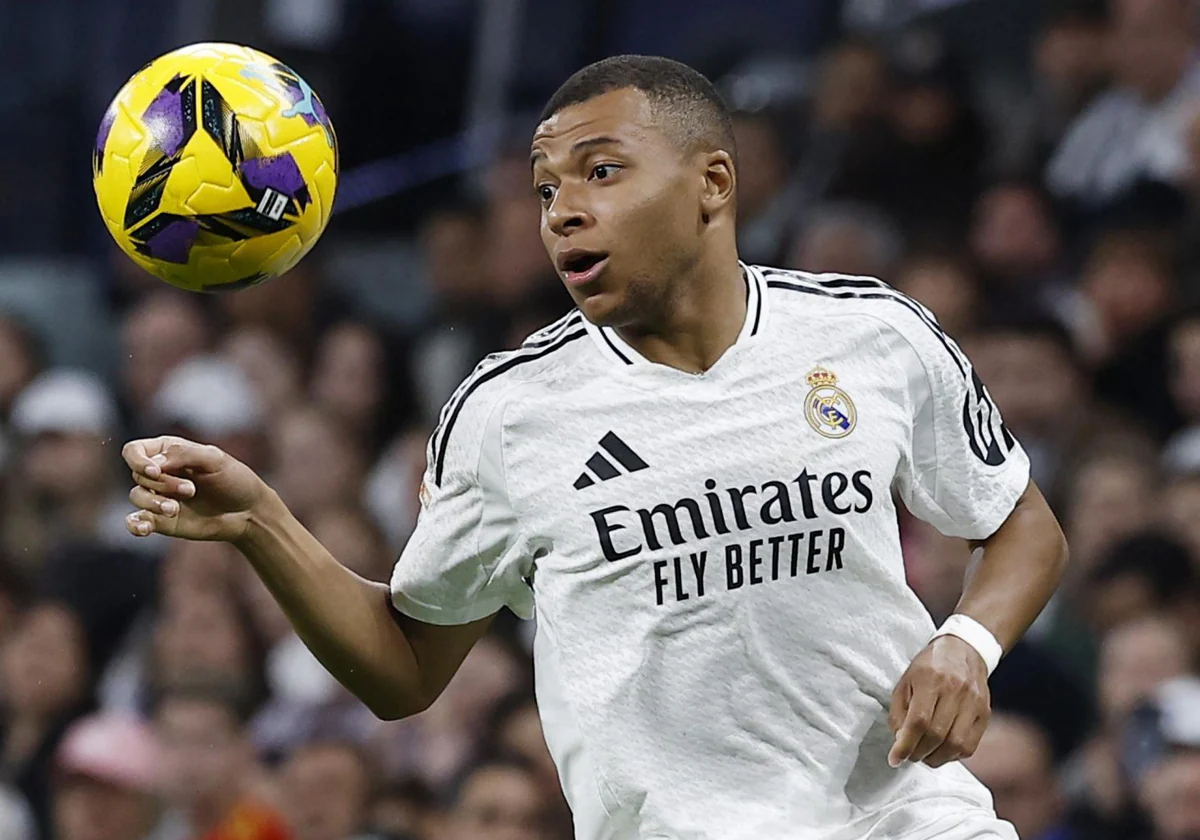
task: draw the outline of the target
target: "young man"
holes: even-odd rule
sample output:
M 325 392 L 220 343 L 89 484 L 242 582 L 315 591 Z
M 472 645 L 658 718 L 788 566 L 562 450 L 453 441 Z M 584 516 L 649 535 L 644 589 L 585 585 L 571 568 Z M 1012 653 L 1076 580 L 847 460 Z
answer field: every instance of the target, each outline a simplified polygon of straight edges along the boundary
M 1062 532 L 1028 475 L 1028 462 L 961 352 L 923 309 L 878 281 L 782 272 L 739 263 L 735 245 L 735 162 L 728 115 L 709 82 L 688 67 L 660 58 L 618 57 L 580 70 L 553 97 L 533 139 L 532 164 L 546 248 L 579 309 L 512 352 L 487 358 L 449 401 L 430 443 L 420 521 L 394 572 L 390 592 L 345 570 L 305 531 L 258 476 L 220 451 L 171 437 L 134 441 L 123 452 L 135 476 L 130 531 L 232 541 L 247 556 L 320 660 L 381 717 L 413 715 L 432 703 L 500 607 L 539 617 L 534 667 L 546 735 L 583 840 L 654 838 L 1015 837 L 1011 827 L 995 818 L 987 792 L 954 760 L 973 751 L 989 718 L 987 674 L 1048 601 L 1066 561 Z M 892 488 L 917 515 L 986 549 L 942 636 L 905 582 Z

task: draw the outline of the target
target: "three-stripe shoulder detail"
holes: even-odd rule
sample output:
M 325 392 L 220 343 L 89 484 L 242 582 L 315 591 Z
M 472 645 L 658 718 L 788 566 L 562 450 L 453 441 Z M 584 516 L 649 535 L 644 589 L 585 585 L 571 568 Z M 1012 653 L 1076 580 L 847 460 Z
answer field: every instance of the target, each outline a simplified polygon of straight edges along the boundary
M 774 269 L 762 269 L 768 288 L 774 288 L 822 297 L 837 299 L 881 300 L 895 303 L 909 310 L 936 336 L 964 377 L 969 375 L 970 366 L 964 354 L 954 341 L 947 335 L 931 312 L 917 301 L 878 279 L 863 277 L 847 277 L 835 275 L 811 275 Z
M 441 418 L 432 435 L 431 456 L 434 466 L 434 484 L 440 485 L 443 477 L 447 445 L 454 426 L 466 401 L 477 388 L 517 367 L 543 358 L 586 335 L 586 330 L 579 321 L 569 316 L 561 320 L 562 327 L 555 333 L 537 340 L 531 339 L 516 351 L 488 356 L 458 388 L 442 410 Z
M 566 315 L 549 325 L 533 333 L 522 345 L 520 350 L 548 346 L 572 328 L 583 325 L 583 316 L 580 310 L 574 309 Z

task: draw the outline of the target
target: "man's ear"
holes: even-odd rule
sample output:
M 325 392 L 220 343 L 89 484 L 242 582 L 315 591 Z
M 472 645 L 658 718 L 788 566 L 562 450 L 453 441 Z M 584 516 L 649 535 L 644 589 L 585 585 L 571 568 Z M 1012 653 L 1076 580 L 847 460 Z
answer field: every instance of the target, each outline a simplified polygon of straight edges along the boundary
M 728 152 L 719 150 L 705 153 L 702 158 L 704 165 L 704 182 L 701 201 L 702 220 L 706 223 L 719 214 L 732 209 L 736 194 L 736 174 L 732 158 Z

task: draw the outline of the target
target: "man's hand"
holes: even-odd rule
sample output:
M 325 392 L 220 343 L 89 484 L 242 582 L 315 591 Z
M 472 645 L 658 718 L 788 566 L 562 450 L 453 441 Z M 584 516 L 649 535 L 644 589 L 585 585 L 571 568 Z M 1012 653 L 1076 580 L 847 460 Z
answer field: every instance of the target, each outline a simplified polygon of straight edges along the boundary
M 246 534 L 252 509 L 270 493 L 266 485 L 250 468 L 213 446 L 199 444 L 177 437 L 164 437 L 131 441 L 122 449 L 122 456 L 131 470 L 135 486 L 130 493 L 130 500 L 139 510 L 126 516 L 126 528 L 137 537 L 154 533 L 194 540 L 236 541 Z
M 936 638 L 920 652 L 903 675 L 892 695 L 888 724 L 897 737 L 887 759 L 892 767 L 899 767 L 904 760 L 923 761 L 932 768 L 972 755 L 978 746 L 991 715 L 986 665 L 981 655 L 963 640 L 949 635 Z

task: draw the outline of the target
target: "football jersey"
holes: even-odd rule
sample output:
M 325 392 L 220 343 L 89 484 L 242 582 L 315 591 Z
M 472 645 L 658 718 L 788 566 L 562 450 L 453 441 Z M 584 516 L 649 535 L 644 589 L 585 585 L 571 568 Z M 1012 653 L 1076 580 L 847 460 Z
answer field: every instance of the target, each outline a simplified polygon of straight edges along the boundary
M 1029 483 L 1029 463 L 964 354 L 923 307 L 878 280 L 744 267 L 748 313 L 737 341 L 706 372 L 694 374 L 646 360 L 609 328 L 595 327 L 576 311 L 533 336 L 519 350 L 487 357 L 448 402 L 430 442 L 418 524 L 394 571 L 391 588 L 397 610 L 433 625 L 471 622 L 507 607 L 523 618 L 536 614 L 535 683 L 543 725 L 581 840 L 1016 836 L 994 817 L 989 793 L 961 765 L 888 767 L 890 692 L 936 628 L 905 578 L 894 498 L 947 535 L 982 540 L 998 530 Z

